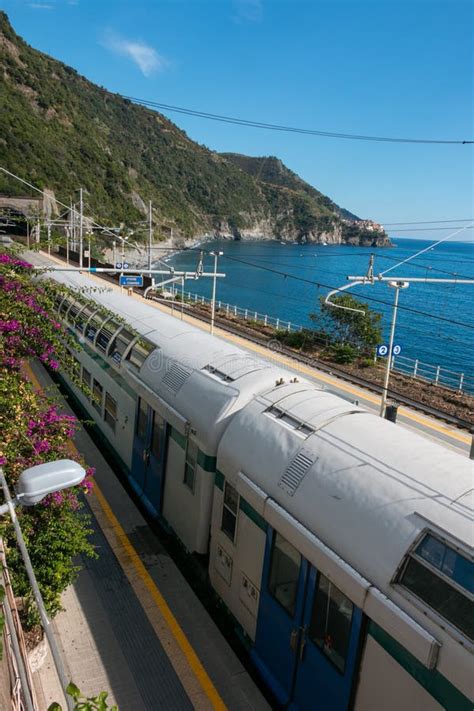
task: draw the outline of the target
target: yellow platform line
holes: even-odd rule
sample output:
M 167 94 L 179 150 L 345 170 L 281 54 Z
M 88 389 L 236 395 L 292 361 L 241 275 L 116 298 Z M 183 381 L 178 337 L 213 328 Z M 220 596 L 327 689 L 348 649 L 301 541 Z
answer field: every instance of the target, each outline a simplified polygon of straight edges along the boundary
M 219 711 L 228 711 L 226 706 L 185 634 L 130 541 L 126 533 L 113 512 L 98 484 L 94 482 L 93 492 L 99 503 L 103 513 L 107 519 L 117 540 L 120 544 L 134 568 L 136 573 L 144 584 L 164 619 L 173 637 L 179 646 L 203 691 L 209 700 L 213 708 Z M 44 391 L 38 379 L 29 364 L 25 364 L 24 369 L 37 390 Z M 68 447 L 74 454 L 81 456 L 75 444 L 71 440 Z

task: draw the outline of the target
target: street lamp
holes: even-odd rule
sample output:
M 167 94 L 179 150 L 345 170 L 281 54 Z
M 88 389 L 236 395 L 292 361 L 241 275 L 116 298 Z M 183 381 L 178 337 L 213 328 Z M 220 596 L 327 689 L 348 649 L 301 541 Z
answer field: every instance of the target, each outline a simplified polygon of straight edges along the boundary
M 212 292 L 211 315 L 211 319 L 210 332 L 212 336 L 214 333 L 215 307 L 216 294 L 217 266 L 218 257 L 224 254 L 221 250 L 216 252 L 212 251 L 209 254 L 214 257 L 214 264 L 213 287 Z
M 56 641 L 50 627 L 50 622 L 25 543 L 15 509 L 15 505 L 33 506 L 50 494 L 80 484 L 86 476 L 84 468 L 74 461 L 65 459 L 34 466 L 22 472 L 19 478 L 16 488 L 16 496 L 13 500 L 3 471 L 0 466 L 0 483 L 2 487 L 6 504 L 0 505 L 0 516 L 9 513 L 13 524 L 18 544 L 40 616 L 45 634 L 48 640 L 55 667 L 63 690 L 68 710 L 72 711 L 73 707 L 72 701 L 66 692 L 66 688 L 69 683 Z M 27 708 L 33 710 L 33 706 L 29 697 L 29 693 L 25 691 L 27 698 Z
M 388 286 L 395 289 L 395 295 L 391 327 L 387 359 L 385 376 L 380 408 L 380 416 L 384 418 L 388 391 L 389 379 L 393 356 L 392 352 L 397 314 L 398 306 L 399 290 L 409 288 L 409 282 L 405 281 L 389 281 Z

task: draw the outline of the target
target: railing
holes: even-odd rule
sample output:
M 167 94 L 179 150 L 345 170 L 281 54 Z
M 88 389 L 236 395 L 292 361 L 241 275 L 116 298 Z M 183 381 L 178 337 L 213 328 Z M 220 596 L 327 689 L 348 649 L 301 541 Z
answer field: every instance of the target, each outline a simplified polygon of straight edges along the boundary
M 432 365 L 419 360 L 399 355 L 393 357 L 392 364 L 393 369 L 417 379 L 431 382 L 436 385 L 440 385 L 461 392 L 474 393 L 474 378 L 462 372 L 456 372 L 438 365 Z
M 399 355 L 392 358 L 392 369 L 416 379 L 446 387 L 459 392 L 474 393 L 474 378 L 464 373 L 450 370 L 439 365 L 434 365 L 404 356 Z M 303 326 L 250 309 L 245 309 L 225 302 L 221 300 L 216 301 L 216 310 L 228 316 L 233 316 L 260 323 L 264 325 L 289 332 L 299 332 L 303 330 Z M 197 294 L 184 291 L 184 298 L 191 303 L 211 305 L 212 299 Z M 177 286 L 171 286 L 169 291 L 170 295 L 179 297 L 182 292 Z
M 221 300 L 216 300 L 216 310 L 226 314 L 227 317 L 232 316 L 238 317 L 248 321 L 258 322 L 266 326 L 290 332 L 298 332 L 303 330 L 303 326 L 285 320 L 260 313 L 252 309 L 245 309 L 225 302 Z M 184 297 L 191 303 L 212 305 L 212 299 L 203 296 L 184 291 Z M 180 296 L 182 291 L 177 287 L 171 287 L 170 292 L 176 296 Z
M 30 708 L 35 709 L 39 708 L 36 698 L 25 642 L 7 565 L 3 541 L 0 538 L 0 582 L 5 590 L 5 597 L 3 603 L 0 607 L 0 613 L 2 608 L 5 616 L 4 643 L 4 654 L 6 658 L 10 684 L 10 711 L 26 711 Z M 27 699 L 28 695 L 32 705 Z

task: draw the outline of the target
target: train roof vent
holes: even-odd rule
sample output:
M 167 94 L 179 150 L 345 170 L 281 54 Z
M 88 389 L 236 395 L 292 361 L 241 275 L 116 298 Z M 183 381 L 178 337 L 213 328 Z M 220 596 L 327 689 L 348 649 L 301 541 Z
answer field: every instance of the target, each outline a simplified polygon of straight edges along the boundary
M 192 372 L 179 364 L 175 362 L 171 367 L 165 374 L 162 380 L 163 384 L 167 385 L 176 395 L 181 388 Z
M 290 496 L 293 496 L 296 490 L 310 468 L 317 460 L 312 457 L 308 451 L 301 450 L 295 457 L 287 468 L 280 480 L 278 485 Z
M 203 367 L 203 370 L 207 371 L 224 381 L 231 382 L 251 373 L 268 367 L 266 364 L 251 356 L 242 356 L 238 354 L 236 355 L 231 355 L 215 361 Z

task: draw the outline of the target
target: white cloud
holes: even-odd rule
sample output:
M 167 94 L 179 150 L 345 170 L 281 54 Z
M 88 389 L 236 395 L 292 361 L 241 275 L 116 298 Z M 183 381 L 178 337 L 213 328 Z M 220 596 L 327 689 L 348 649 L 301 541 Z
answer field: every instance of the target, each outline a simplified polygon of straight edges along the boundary
M 233 21 L 239 24 L 250 23 L 256 23 L 261 21 L 263 17 L 263 4 L 262 0 L 234 0 L 233 2 L 235 13 L 233 16 Z
M 54 9 L 54 6 L 49 4 L 37 3 L 29 3 L 28 6 L 33 9 L 46 10 L 50 10 Z
M 145 77 L 149 77 L 156 72 L 162 71 L 168 67 L 169 63 L 164 57 L 160 56 L 156 50 L 144 42 L 125 39 L 112 32 L 107 32 L 104 39 L 101 44 L 117 54 L 130 58 L 139 68 Z

